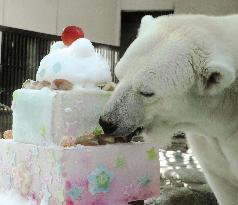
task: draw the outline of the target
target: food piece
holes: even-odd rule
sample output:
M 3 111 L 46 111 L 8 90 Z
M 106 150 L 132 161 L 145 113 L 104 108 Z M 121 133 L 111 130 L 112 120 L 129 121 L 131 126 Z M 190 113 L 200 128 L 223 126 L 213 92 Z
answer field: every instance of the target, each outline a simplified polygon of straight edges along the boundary
M 84 37 L 84 33 L 82 29 L 80 27 L 74 26 L 69 26 L 65 28 L 64 29 L 62 33 L 61 38 L 64 44 L 68 46 L 70 45 L 76 40 L 80 38 L 83 38 Z
M 30 89 L 34 89 L 39 90 L 45 87 L 50 87 L 51 85 L 51 83 L 47 81 L 43 81 L 39 82 L 40 81 L 34 81 L 29 79 L 27 80 L 23 83 L 22 88 Z
M 108 136 L 104 134 L 105 135 L 98 136 L 98 143 L 101 145 L 109 144 L 113 144 L 116 143 L 115 138 L 111 136 Z
M 99 145 L 98 140 L 98 139 L 94 134 L 90 133 L 91 134 L 86 134 L 82 136 L 76 138 L 76 144 L 80 144 L 86 146 L 95 146 Z
M 76 141 L 75 137 L 69 136 L 66 136 L 62 137 L 60 144 L 61 146 L 66 147 L 71 147 L 76 145 Z
M 58 90 L 72 90 L 73 86 L 74 85 L 70 82 L 66 80 L 62 79 L 57 79 L 53 81 L 53 89 Z
M 102 90 L 107 91 L 114 91 L 116 86 L 116 84 L 112 82 L 110 82 L 106 84 L 102 87 Z
M 126 141 L 122 138 L 119 137 L 115 138 L 115 137 L 104 134 L 102 129 L 100 127 L 96 127 L 93 132 L 87 133 L 81 136 L 76 138 L 76 144 L 79 144 L 87 146 L 91 146 L 104 145 L 109 144 L 122 143 L 126 143 Z
M 6 139 L 13 139 L 13 137 L 12 130 L 6 130 L 3 134 L 3 138 Z
M 114 137 L 103 135 L 105 134 L 98 136 L 97 136 L 92 133 L 90 134 L 81 136 L 76 138 L 76 144 L 80 144 L 86 146 L 94 146 L 101 145 L 112 144 L 116 143 L 116 141 Z
M 123 137 L 116 137 L 115 139 L 115 143 L 127 143 L 128 141 Z

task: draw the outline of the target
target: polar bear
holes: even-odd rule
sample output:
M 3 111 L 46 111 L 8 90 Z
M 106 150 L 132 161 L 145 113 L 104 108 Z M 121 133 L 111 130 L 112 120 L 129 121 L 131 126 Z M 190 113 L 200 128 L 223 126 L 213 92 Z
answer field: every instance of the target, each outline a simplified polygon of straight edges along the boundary
M 202 15 L 174 15 L 155 18 L 147 15 L 142 19 L 137 38 L 130 46 L 116 67 L 116 74 L 119 80 L 119 84 L 106 105 L 103 114 L 100 119 L 100 123 L 106 133 L 116 136 L 132 136 L 137 132 L 141 131 L 165 148 L 170 140 L 169 136 L 178 130 L 183 130 L 187 135 L 189 144 L 200 163 L 207 179 L 217 198 L 220 205 L 238 205 L 238 199 L 238 82 L 237 78 L 238 66 L 238 15 L 233 15 L 221 17 L 210 17 Z

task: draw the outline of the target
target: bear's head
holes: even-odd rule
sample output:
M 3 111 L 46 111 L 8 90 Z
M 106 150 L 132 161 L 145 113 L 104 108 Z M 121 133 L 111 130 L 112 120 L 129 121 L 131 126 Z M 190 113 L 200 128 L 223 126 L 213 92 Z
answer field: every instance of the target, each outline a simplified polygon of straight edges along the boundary
M 119 84 L 111 97 L 105 107 L 104 113 L 100 119 L 100 123 L 106 133 L 117 136 L 132 136 L 143 127 L 144 132 L 150 134 L 163 145 L 164 137 L 172 136 L 177 130 L 187 130 L 192 129 L 201 134 L 211 131 L 202 128 L 209 126 L 219 127 L 219 118 L 229 119 L 232 112 L 221 112 L 229 106 L 231 110 L 232 104 L 226 100 L 226 96 L 234 89 L 232 85 L 234 84 L 236 78 L 235 63 L 232 55 L 229 49 L 225 45 L 224 38 L 215 32 L 222 32 L 211 19 L 215 17 L 195 16 L 190 16 L 170 16 L 154 18 L 150 16 L 145 16 L 142 20 L 138 35 L 136 39 L 130 46 L 116 67 L 116 74 L 119 80 Z

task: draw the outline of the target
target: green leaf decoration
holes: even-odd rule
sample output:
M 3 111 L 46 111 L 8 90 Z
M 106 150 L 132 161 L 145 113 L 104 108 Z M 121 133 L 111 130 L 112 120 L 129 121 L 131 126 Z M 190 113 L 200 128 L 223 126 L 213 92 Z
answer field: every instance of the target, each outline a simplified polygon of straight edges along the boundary
M 124 156 L 121 156 L 121 155 L 117 157 L 116 162 L 116 166 L 117 168 L 121 168 L 125 167 L 125 162 L 126 164 Z
M 96 136 L 99 136 L 103 134 L 103 132 L 102 128 L 98 126 L 99 127 L 97 127 L 93 130 L 93 134 Z
M 45 137 L 46 131 L 45 127 L 44 126 L 40 128 L 40 135 L 43 137 Z
M 153 147 L 147 151 L 147 155 L 149 160 L 156 160 L 157 158 L 157 153 L 154 147 Z

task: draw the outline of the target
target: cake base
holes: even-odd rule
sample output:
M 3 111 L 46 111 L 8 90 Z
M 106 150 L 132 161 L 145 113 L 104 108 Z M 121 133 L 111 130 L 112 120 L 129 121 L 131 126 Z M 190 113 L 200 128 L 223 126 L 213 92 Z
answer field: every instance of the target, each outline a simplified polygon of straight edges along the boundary
M 159 196 L 159 179 L 160 181 L 158 152 L 154 145 L 145 143 L 127 144 L 117 144 L 93 147 L 78 146 L 74 148 L 65 149 L 58 146 L 46 147 L 20 143 L 9 140 L 0 140 L 0 148 L 1 152 L 0 161 L 0 188 L 4 190 L 16 189 L 24 198 L 35 200 L 37 204 L 44 203 L 48 205 L 59 205 L 63 204 L 68 205 L 127 205 L 130 201 L 134 205 L 137 203 L 142 204 L 145 199 Z

